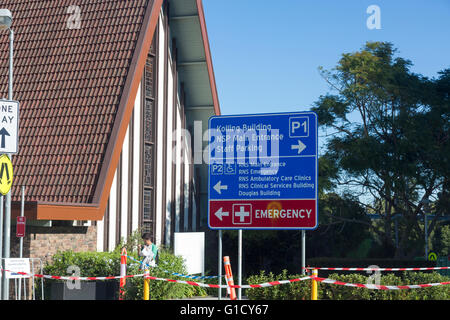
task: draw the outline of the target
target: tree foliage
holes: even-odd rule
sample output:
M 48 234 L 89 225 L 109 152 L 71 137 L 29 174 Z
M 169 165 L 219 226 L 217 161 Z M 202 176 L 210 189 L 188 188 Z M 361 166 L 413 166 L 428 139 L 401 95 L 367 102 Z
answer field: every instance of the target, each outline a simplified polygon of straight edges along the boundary
M 378 213 L 382 215 L 382 224 L 372 224 L 372 229 L 385 246 L 392 249 L 396 257 L 420 255 L 423 249 L 410 236 L 424 233 L 421 215 L 432 212 L 438 217 L 446 214 L 449 207 L 450 145 L 450 69 L 439 72 L 438 77 L 431 79 L 411 72 L 412 62 L 396 55 L 396 50 L 390 42 L 368 42 L 360 51 L 344 54 L 335 68 L 329 71 L 320 68 L 320 72 L 331 88 L 331 92 L 319 98 L 312 110 L 318 114 L 319 124 L 333 133 L 327 141 L 322 170 L 330 178 L 325 187 L 330 190 L 334 187 L 352 193 L 365 208 L 367 213 Z M 398 247 L 395 247 L 393 218 L 396 214 L 401 215 Z M 436 227 L 438 219 L 433 219 L 429 225 L 429 235 Z M 431 199 L 431 206 L 426 206 L 426 199 Z

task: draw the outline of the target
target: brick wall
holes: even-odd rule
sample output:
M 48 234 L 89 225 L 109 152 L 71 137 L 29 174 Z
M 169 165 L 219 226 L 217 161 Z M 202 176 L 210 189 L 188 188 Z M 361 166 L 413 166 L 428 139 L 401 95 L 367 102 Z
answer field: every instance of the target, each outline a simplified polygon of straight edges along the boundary
M 91 251 L 96 251 L 96 244 L 97 238 L 95 226 L 85 227 L 57 226 L 47 227 L 26 226 L 26 235 L 23 241 L 23 257 L 40 258 L 44 264 L 48 260 L 58 251 L 73 250 L 74 252 Z M 15 234 L 15 227 L 11 227 L 11 257 L 19 257 L 19 240 Z
M 52 256 L 58 251 L 73 250 L 74 252 L 91 251 L 96 251 L 96 244 L 97 238 L 95 226 L 87 227 L 59 226 L 46 227 L 26 226 L 26 235 L 23 239 L 23 258 L 41 258 L 44 267 L 46 262 L 51 260 Z M 15 233 L 16 228 L 13 224 L 11 227 L 11 258 L 19 257 L 20 243 Z M 15 283 L 12 279 L 10 282 L 10 299 L 15 300 Z M 32 300 L 32 292 L 31 281 L 27 281 L 27 299 Z M 31 270 L 32 273 L 40 273 L 40 267 L 35 260 L 34 270 Z

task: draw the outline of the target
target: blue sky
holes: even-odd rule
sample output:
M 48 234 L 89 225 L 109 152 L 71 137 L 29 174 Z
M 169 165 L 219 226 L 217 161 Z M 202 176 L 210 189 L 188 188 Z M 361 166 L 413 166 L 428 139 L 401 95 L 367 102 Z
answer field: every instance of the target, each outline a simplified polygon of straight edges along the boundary
M 320 65 L 329 70 L 336 65 L 342 53 L 358 51 L 366 41 L 391 41 L 398 50 L 399 55 L 414 62 L 413 71 L 431 77 L 436 76 L 437 71 L 450 67 L 450 0 L 435 0 L 429 1 L 407 0 L 339 0 L 283 0 L 275 1 L 253 0 L 203 0 L 209 38 L 222 113 L 228 114 L 302 111 L 309 109 L 321 94 L 325 94 L 329 89 L 317 70 Z M 370 5 L 378 5 L 381 11 L 381 30 L 369 30 L 365 24 L 370 15 L 366 11 Z

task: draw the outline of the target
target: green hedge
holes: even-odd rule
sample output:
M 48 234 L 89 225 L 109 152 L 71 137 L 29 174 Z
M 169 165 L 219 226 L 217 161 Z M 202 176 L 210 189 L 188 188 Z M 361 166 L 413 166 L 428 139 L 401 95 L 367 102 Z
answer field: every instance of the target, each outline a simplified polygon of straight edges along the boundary
M 251 300 L 309 300 L 311 295 L 311 282 L 307 279 L 306 281 L 292 282 L 294 283 L 261 288 L 256 288 L 246 289 L 246 295 Z M 247 284 L 259 284 L 274 281 L 293 279 L 304 277 L 303 275 L 288 275 L 287 270 L 283 270 L 281 274 L 275 275 L 271 272 L 267 274 L 262 270 L 259 275 L 254 275 L 247 278 Z
M 319 257 L 317 258 L 311 258 L 307 259 L 306 264 L 312 267 L 366 267 L 370 265 L 377 265 L 380 267 L 436 267 L 436 261 L 414 260 L 388 259 L 360 259 L 338 258 Z
M 53 256 L 51 261 L 47 262 L 43 269 L 44 274 L 60 276 L 73 276 L 67 272 L 70 266 L 76 266 L 80 268 L 80 277 L 89 276 L 95 277 L 104 276 L 115 276 L 120 274 L 120 254 L 118 251 L 108 252 L 84 252 L 76 253 L 70 250 L 68 251 L 59 251 Z M 62 280 L 57 280 L 45 279 L 44 283 L 45 299 L 50 299 L 51 295 L 50 286 L 52 282 Z M 40 283 L 41 279 L 36 279 L 36 288 L 40 288 Z M 40 300 L 40 289 L 37 292 Z M 117 280 L 107 280 L 110 281 L 119 281 Z
M 306 261 L 307 266 L 314 267 L 333 267 L 337 268 L 342 267 L 367 267 L 373 265 L 375 265 L 381 268 L 391 267 L 396 268 L 419 267 L 436 267 L 436 261 L 414 260 L 386 259 L 360 259 L 338 258 L 318 257 L 320 258 L 311 258 Z M 331 271 L 321 270 L 321 275 L 325 277 L 337 271 Z M 367 275 L 367 271 L 355 272 L 357 273 Z M 402 272 L 394 272 L 394 275 L 401 276 Z M 433 271 L 426 271 L 427 273 L 431 273 Z M 349 272 L 341 272 L 346 274 Z
M 112 276 L 119 275 L 120 269 L 120 254 L 118 251 L 108 252 L 81 252 L 77 253 L 70 251 L 59 251 L 52 257 L 52 261 L 46 264 L 44 268 L 44 274 L 68 276 L 67 270 L 69 266 L 76 266 L 80 268 L 80 276 L 90 276 L 94 277 L 101 276 Z
M 80 268 L 80 276 L 116 276 L 120 274 L 120 249 L 110 252 L 86 252 L 76 253 L 72 251 L 59 252 L 54 255 L 51 261 L 44 267 L 44 273 L 51 275 L 72 276 L 66 272 L 69 266 L 76 266 Z M 155 300 L 172 299 L 206 295 L 204 288 L 181 284 L 152 280 L 150 282 L 150 299 Z M 159 266 L 169 271 L 186 274 L 186 269 L 182 257 L 173 255 L 169 250 L 159 249 Z M 125 298 L 132 300 L 141 300 L 143 296 L 143 277 L 128 278 L 125 290 Z M 153 268 L 150 273 L 152 276 L 164 278 L 186 280 L 183 278 L 173 276 L 159 268 Z M 138 263 L 132 263 L 129 259 L 127 269 L 127 274 L 142 274 Z M 45 282 L 46 299 L 50 297 L 50 282 L 59 280 L 46 280 Z M 129 252 L 129 255 L 139 260 L 136 252 Z M 120 281 L 118 280 L 107 280 L 110 281 Z
M 377 290 L 362 288 L 355 288 L 332 284 L 318 283 L 318 298 L 321 300 L 450 300 L 450 285 L 416 289 L 394 290 Z M 266 300 L 309 300 L 311 293 L 311 280 L 270 287 L 247 289 L 246 294 L 250 300 L 257 300 L 261 299 Z M 381 274 L 380 281 L 380 285 L 406 285 L 445 282 L 450 281 L 450 277 L 445 277 L 437 273 L 426 273 L 404 272 L 399 277 L 391 273 Z M 263 271 L 258 275 L 253 275 L 246 280 L 250 284 L 255 284 L 273 281 L 300 278 L 302 275 L 288 275 L 285 269 L 282 274 L 276 275 L 271 273 L 267 274 Z M 329 276 L 330 279 L 351 283 L 360 283 L 364 284 L 368 283 L 368 276 L 353 273 L 347 274 L 335 274 Z
M 205 296 L 206 292 L 204 288 L 183 284 L 171 283 L 163 281 L 150 280 L 150 300 L 156 300 L 179 299 L 195 296 Z M 186 268 L 182 257 L 173 255 L 169 250 L 159 249 L 159 268 L 152 268 L 150 271 L 150 275 L 156 277 L 183 280 L 189 280 L 182 277 L 174 276 L 162 270 L 184 274 L 187 274 Z M 131 278 L 127 279 L 127 283 L 125 291 L 125 300 L 142 300 L 143 294 L 143 277 L 138 278 Z M 139 265 L 136 262 L 128 267 L 128 274 L 140 274 L 144 272 L 139 269 Z M 134 258 L 138 258 L 134 253 Z

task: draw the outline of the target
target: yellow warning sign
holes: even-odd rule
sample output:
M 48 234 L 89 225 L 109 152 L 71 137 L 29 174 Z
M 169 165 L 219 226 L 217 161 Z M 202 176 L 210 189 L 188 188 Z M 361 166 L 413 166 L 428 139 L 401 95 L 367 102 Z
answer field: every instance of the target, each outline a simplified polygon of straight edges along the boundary
M 428 256 L 428 261 L 435 261 L 437 260 L 437 256 L 436 253 L 432 252 L 430 252 Z
M 13 179 L 13 168 L 12 163 L 8 156 L 4 154 L 0 156 L 0 193 L 4 195 L 6 195 L 10 190 L 12 185 Z

